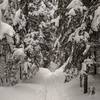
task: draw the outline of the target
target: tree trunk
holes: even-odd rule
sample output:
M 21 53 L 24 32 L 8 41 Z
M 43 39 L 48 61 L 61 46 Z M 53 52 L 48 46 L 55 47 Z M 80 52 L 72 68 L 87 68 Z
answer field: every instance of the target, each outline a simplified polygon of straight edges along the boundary
M 88 75 L 84 74 L 84 94 L 88 92 Z
M 94 66 L 94 75 L 98 74 L 97 73 L 97 68 L 95 64 Z
M 80 87 L 83 87 L 83 82 L 82 84 L 83 80 L 83 76 L 81 75 L 80 75 Z
M 19 69 L 20 75 L 20 80 L 22 80 L 22 69 L 20 64 L 19 68 L 21 69 Z

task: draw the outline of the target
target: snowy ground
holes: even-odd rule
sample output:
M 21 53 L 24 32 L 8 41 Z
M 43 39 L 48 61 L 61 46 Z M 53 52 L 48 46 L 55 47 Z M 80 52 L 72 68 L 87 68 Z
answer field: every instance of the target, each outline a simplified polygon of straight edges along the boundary
M 67 97 L 69 97 L 69 100 L 100 100 L 100 94 L 99 96 L 100 92 L 100 74 L 98 78 L 98 76 L 91 77 L 93 76 L 89 76 L 89 86 L 93 85 L 94 87 L 95 85 L 96 90 L 96 94 L 95 95 L 83 94 L 83 89 L 79 87 L 79 79 L 77 79 L 79 78 L 75 79 L 69 83 L 67 84 L 66 84 L 65 88 L 66 86 L 66 91 L 65 89 Z
M 100 86 L 99 88 L 100 80 L 100 76 L 94 76 L 96 77 L 90 76 L 89 75 L 89 80 L 92 80 L 88 83 L 91 85 L 94 85 L 96 88 L 96 94 L 94 96 L 90 96 L 87 94 L 84 95 L 82 90 L 79 86 L 79 79 L 77 78 L 68 83 L 66 83 L 66 84 L 62 82 L 62 77 L 57 78 L 59 77 L 58 76 L 54 78 L 54 77 L 49 76 L 49 78 L 46 77 L 48 76 L 43 77 L 45 76 L 40 75 L 37 80 L 37 82 L 34 77 L 33 79 L 23 83 L 21 83 L 13 87 L 1 87 L 0 90 L 0 100 L 100 100 L 99 97 L 100 99 Z M 47 83 L 52 82 L 49 84 Z M 44 79 L 42 78 L 44 77 Z
M 39 85 L 25 84 L 20 84 L 14 87 L 11 87 L 7 88 L 9 87 L 3 88 L 1 86 L 0 91 L 0 100 L 45 100 L 45 88 L 44 87 Z

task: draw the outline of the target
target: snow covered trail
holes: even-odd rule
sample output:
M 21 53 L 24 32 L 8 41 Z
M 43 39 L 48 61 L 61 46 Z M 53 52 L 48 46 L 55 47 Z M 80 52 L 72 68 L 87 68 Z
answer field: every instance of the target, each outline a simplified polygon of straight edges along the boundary
M 34 78 L 33 76 L 33 79 L 26 81 L 23 83 L 17 84 L 16 86 L 12 87 L 0 87 L 0 100 L 100 100 L 99 97 L 100 99 L 100 90 L 99 86 L 100 82 L 100 74 L 97 78 L 96 76 L 94 77 L 89 77 L 89 82 L 93 84 L 94 79 L 96 79 L 95 81 L 96 85 L 95 83 L 96 89 L 96 95 L 92 96 L 86 95 L 84 95 L 82 90 L 79 86 L 79 77 L 76 77 L 78 78 L 72 80 L 72 81 L 65 84 L 63 81 L 63 74 L 59 73 L 59 74 L 57 73 L 56 75 L 53 73 L 50 74 L 49 70 L 45 69 L 44 73 L 43 70 L 40 70 Z M 49 72 L 49 76 L 48 74 Z M 90 82 L 91 81 L 93 82 Z
M 65 75 L 62 71 L 58 70 L 54 71 L 56 72 L 51 72 L 49 69 L 45 68 L 39 68 L 39 71 L 35 74 L 37 75 L 33 76 L 33 78 L 29 80 L 26 81 L 29 83 L 33 83 L 37 84 L 35 83 L 40 84 L 44 84 L 48 85 L 49 84 L 50 85 L 60 83 L 64 83 L 65 79 Z
M 47 89 L 46 100 L 69 100 L 69 96 L 68 98 L 66 91 L 66 86 L 65 88 L 64 84 L 59 83 L 61 84 L 59 84 L 55 85 L 57 84 L 53 85 L 54 84 L 47 86 Z
M 64 73 L 53 73 L 46 69 L 40 69 L 40 70 L 33 79 L 26 81 L 23 83 L 17 85 L 13 87 L 1 87 L 0 90 L 0 100 L 69 100 L 66 96 L 66 94 L 65 89 L 66 91 L 64 84 L 64 78 L 65 78 L 63 74 Z
M 0 100 L 45 100 L 46 96 L 45 95 L 45 87 L 41 85 L 39 85 L 33 84 L 35 85 L 31 84 L 19 84 L 14 87 L 1 87 L 0 90 Z
M 61 84 L 58 85 L 60 86 L 55 85 L 51 84 L 53 85 L 44 86 L 46 85 L 42 86 L 44 85 L 29 84 L 25 83 L 27 84 L 19 84 L 14 87 L 1 87 L 0 90 L 0 100 L 69 100 L 66 96 L 66 92 L 64 92 L 65 90 L 64 86 Z
M 30 80 L 25 81 L 26 83 L 30 83 L 44 85 L 45 89 L 45 99 L 43 100 L 69 100 L 67 97 L 66 93 L 65 90 L 66 92 L 66 87 L 64 83 L 65 77 L 64 73 L 62 71 L 58 70 L 57 70 L 54 72 L 49 71 L 47 68 L 40 68 L 36 75 Z

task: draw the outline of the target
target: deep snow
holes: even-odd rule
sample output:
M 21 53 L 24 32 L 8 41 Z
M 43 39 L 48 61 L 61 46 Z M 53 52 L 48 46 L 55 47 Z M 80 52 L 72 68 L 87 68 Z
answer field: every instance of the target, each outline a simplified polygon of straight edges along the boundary
M 52 72 L 45 68 L 40 68 L 36 75 L 31 79 L 23 82 L 24 83 L 21 83 L 13 87 L 1 87 L 0 90 L 0 96 L 1 100 L 67 100 L 67 99 L 63 97 L 63 93 L 62 92 L 64 88 L 63 89 L 64 81 L 65 77 L 63 73 L 59 71 L 60 72 Z
M 22 83 L 20 83 L 13 87 L 1 87 L 0 90 L 0 100 L 99 100 L 100 96 L 99 97 L 100 90 L 99 86 L 100 82 L 100 78 L 99 78 L 100 76 L 89 76 L 89 83 L 90 85 L 94 85 L 96 88 L 96 94 L 93 96 L 89 96 L 88 94 L 84 95 L 82 90 L 79 86 L 79 78 L 74 79 L 70 82 L 66 83 L 63 82 L 64 80 L 63 74 L 59 71 L 60 73 L 57 72 L 57 75 L 54 71 L 53 73 L 48 70 L 49 69 L 43 69 L 45 68 L 41 69 L 41 67 L 39 71 L 33 78 L 33 79 L 25 81 Z

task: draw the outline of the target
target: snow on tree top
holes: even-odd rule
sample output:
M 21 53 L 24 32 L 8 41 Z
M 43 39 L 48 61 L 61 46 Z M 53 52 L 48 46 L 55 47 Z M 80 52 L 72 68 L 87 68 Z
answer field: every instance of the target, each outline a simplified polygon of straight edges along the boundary
M 91 26 L 94 31 L 98 31 L 99 30 L 100 20 L 100 5 L 95 11 L 93 20 Z
M 12 57 L 13 59 L 17 59 L 24 60 L 24 59 L 26 55 L 24 52 L 24 49 L 22 48 L 15 48 L 15 50 Z
M 9 37 L 13 37 L 15 33 L 14 29 L 13 28 L 13 27 L 8 24 L 1 21 L 0 26 L 0 39 L 2 40 L 5 36 L 6 35 L 11 36 Z
M 3 3 L 0 4 L 0 9 L 4 9 L 3 10 L 7 9 L 8 5 L 8 0 L 3 0 Z
M 93 59 L 88 58 L 83 61 L 87 64 L 93 64 L 94 60 L 93 62 Z
M 74 9 L 72 8 L 68 13 L 68 15 L 71 15 L 75 16 L 76 14 Z
M 81 6 L 83 6 L 83 3 L 79 0 L 72 0 L 72 1 L 68 6 L 67 8 L 69 9 L 74 8 Z
M 20 22 L 21 9 L 18 9 L 15 14 L 14 20 L 13 21 L 14 26 L 15 25 Z
M 73 41 L 73 40 L 77 42 L 77 43 L 81 41 L 82 40 L 86 42 L 87 42 L 89 37 L 89 32 L 88 34 L 85 30 L 84 32 L 86 25 L 84 22 L 81 26 L 82 27 L 77 28 L 74 33 L 72 33 L 69 37 L 68 41 Z
M 84 10 L 88 10 L 87 9 L 80 0 L 72 0 L 72 1 L 67 7 L 67 9 L 71 9 L 70 10 L 68 14 L 69 15 L 74 15 L 72 16 L 76 15 L 75 10 L 78 11 L 79 9 L 82 14 Z

